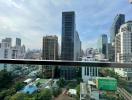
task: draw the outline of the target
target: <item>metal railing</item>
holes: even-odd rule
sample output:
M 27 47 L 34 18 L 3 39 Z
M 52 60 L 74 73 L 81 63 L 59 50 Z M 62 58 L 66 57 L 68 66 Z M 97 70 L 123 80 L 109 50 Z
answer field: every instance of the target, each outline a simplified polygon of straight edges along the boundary
M 81 61 L 70 61 L 56 60 L 39 60 L 25 59 L 0 59 L 0 64 L 25 64 L 40 65 L 54 65 L 69 66 L 76 66 L 81 67 L 85 66 L 92 67 L 99 67 L 114 68 L 132 68 L 132 63 L 123 63 L 109 62 L 91 61 L 93 62 Z

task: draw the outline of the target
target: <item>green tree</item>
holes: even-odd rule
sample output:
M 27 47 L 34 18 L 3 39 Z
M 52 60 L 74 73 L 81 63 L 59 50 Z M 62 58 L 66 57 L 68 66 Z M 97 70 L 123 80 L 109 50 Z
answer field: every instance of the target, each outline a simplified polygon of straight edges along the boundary
M 21 82 L 17 82 L 14 87 L 16 90 L 17 91 L 21 90 L 25 85 L 25 84 Z
M 77 84 L 78 83 L 71 82 L 69 83 L 68 83 L 66 87 L 67 89 L 67 90 L 71 88 L 76 88 Z
M 65 83 L 65 82 L 64 78 L 60 78 L 58 82 L 57 80 L 57 85 L 60 87 L 64 87 Z
M 0 90 L 4 88 L 8 88 L 12 83 L 12 80 L 13 78 L 10 72 L 5 71 L 7 70 L 3 70 L 1 71 L 0 72 Z
M 10 100 L 24 100 L 24 99 L 26 95 L 22 93 L 17 93 L 11 97 Z
M 40 82 L 39 81 L 36 85 L 38 88 L 40 86 Z
M 77 80 L 77 84 L 80 84 L 80 82 L 83 82 L 83 79 L 78 77 Z
M 36 96 L 36 100 L 52 100 L 52 95 L 51 90 L 47 89 L 42 90 L 39 94 L 38 92 L 38 95 Z
M 54 96 L 55 97 L 56 97 L 62 92 L 61 89 L 62 88 L 53 88 L 52 93 Z
M 2 99 L 7 98 L 7 96 L 10 96 L 16 93 L 16 90 L 14 88 L 10 88 L 12 89 L 4 90 L 1 92 L 0 93 L 0 100 L 4 100 Z
M 77 94 L 80 98 L 80 86 L 79 84 L 76 88 L 77 92 Z

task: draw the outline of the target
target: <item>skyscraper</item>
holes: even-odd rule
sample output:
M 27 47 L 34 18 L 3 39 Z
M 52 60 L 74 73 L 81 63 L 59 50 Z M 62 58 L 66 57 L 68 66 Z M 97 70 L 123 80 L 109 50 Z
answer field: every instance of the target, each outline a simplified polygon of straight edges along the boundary
M 75 32 L 74 41 L 74 60 L 80 60 L 81 52 L 81 43 L 79 35 L 77 31 Z
M 106 34 L 102 34 L 99 39 L 98 42 L 98 49 L 100 53 L 104 54 L 106 60 L 107 58 L 108 60 L 108 39 Z
M 19 46 L 21 46 L 21 39 L 20 38 L 16 38 L 16 47 Z
M 122 62 L 120 63 L 128 62 L 132 62 L 132 21 L 129 21 L 127 22 L 120 27 L 120 31 L 119 32 L 116 36 L 115 43 L 115 54 L 116 62 Z M 119 75 L 128 79 L 128 80 L 132 80 L 132 68 L 119 68 L 115 69 L 115 70 Z
M 76 31 L 75 16 L 75 12 L 62 12 L 62 40 L 61 47 L 62 45 L 61 52 L 61 60 L 78 60 L 80 56 L 81 50 L 81 43 L 78 32 Z M 61 76 L 68 80 L 71 79 L 75 78 L 76 74 L 76 68 L 72 67 L 68 67 L 68 66 L 66 67 L 62 67 L 60 72 Z
M 114 59 L 115 57 L 114 53 L 115 55 L 115 50 L 114 45 L 113 47 L 111 43 L 108 43 L 108 57 L 109 61 L 114 62 L 112 61 L 116 61 Z
M 121 25 L 125 23 L 125 15 L 123 14 L 120 14 L 116 15 L 116 16 L 113 23 L 111 29 L 111 33 L 110 31 L 111 35 L 110 40 L 111 43 L 115 42 L 115 37 L 117 33 L 118 33 Z
M 62 44 L 61 55 L 61 59 L 64 60 L 74 60 L 74 38 L 75 34 L 74 36 L 75 32 L 75 26 L 76 28 L 75 23 L 75 13 L 73 12 L 63 12 L 62 15 Z
M 117 33 L 118 35 L 119 30 L 121 25 L 125 23 L 125 15 L 123 14 L 117 14 L 115 18 L 114 17 L 114 21 L 111 28 L 110 33 L 110 44 L 112 49 L 111 50 L 111 54 L 109 56 L 110 61 L 115 61 L 115 37 Z
M 43 38 L 43 43 L 42 58 L 44 60 L 57 60 L 58 58 L 58 37 L 56 36 L 46 36 L 44 37 Z M 44 69 L 43 70 L 46 77 L 54 77 L 52 76 L 53 74 L 53 68 L 50 67 L 52 66 L 43 66 Z

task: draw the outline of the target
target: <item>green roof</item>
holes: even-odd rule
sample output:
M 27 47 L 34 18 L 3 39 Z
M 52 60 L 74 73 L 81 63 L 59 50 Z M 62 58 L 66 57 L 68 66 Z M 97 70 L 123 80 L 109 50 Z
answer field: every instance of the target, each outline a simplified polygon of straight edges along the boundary
M 111 78 L 107 77 L 109 78 L 105 77 L 103 78 L 98 78 L 98 84 L 97 85 L 99 86 L 97 86 L 99 90 L 113 91 L 116 91 L 117 89 L 117 80 L 115 78 Z

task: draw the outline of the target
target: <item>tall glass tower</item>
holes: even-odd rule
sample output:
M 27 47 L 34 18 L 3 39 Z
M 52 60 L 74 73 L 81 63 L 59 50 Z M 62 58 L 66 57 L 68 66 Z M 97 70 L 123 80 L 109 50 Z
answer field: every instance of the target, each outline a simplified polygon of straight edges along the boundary
M 102 34 L 99 39 L 98 42 L 98 49 L 100 53 L 104 54 L 106 60 L 107 58 L 108 60 L 108 39 L 106 34 Z
M 115 18 L 110 31 L 111 35 L 110 40 L 111 43 L 115 42 L 115 37 L 117 33 L 118 35 L 119 30 L 121 25 L 125 23 L 125 15 L 123 14 L 118 14 Z
M 115 38 L 117 33 L 118 35 L 119 30 L 121 25 L 125 23 L 125 15 L 124 14 L 120 14 L 116 15 L 116 16 L 112 25 L 110 32 L 110 44 L 112 48 L 111 50 L 112 50 L 110 55 L 109 53 L 109 61 L 111 58 L 111 61 L 115 61 Z
M 73 60 L 71 61 L 77 60 L 79 59 L 81 50 L 80 49 L 81 44 L 79 36 L 77 30 L 76 32 L 75 17 L 75 12 L 71 11 L 73 12 L 62 12 L 62 36 L 61 51 L 61 60 Z M 76 68 L 72 67 L 68 67 L 68 66 L 66 67 L 61 67 L 61 71 L 60 72 L 61 76 L 68 80 L 73 79 L 76 77 Z
M 61 55 L 61 59 L 64 60 L 74 60 L 74 41 L 75 27 L 75 13 L 73 12 L 63 12 L 62 15 L 62 44 Z

